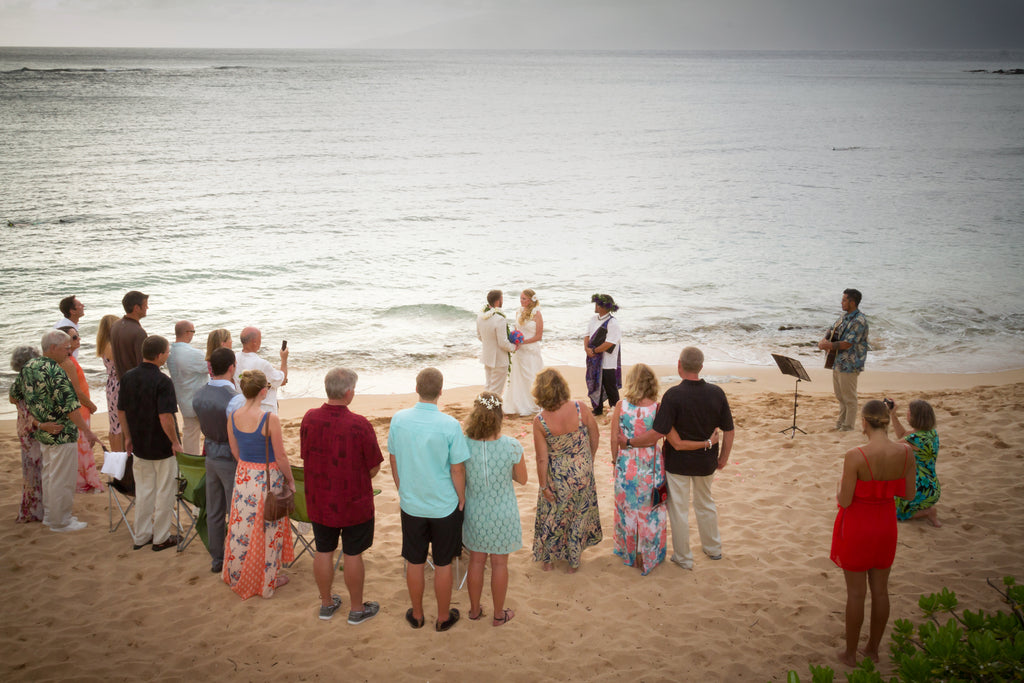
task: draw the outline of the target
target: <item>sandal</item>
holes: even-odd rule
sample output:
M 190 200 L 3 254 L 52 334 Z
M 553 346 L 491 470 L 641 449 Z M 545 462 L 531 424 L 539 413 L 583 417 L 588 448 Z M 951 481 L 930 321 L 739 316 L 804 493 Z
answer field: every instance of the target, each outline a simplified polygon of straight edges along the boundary
M 479 612 L 474 616 L 472 610 L 470 610 L 467 615 L 469 619 L 474 621 L 479 620 L 484 616 L 484 612 L 481 606 Z
M 515 612 L 512 610 L 507 608 L 503 610 L 501 617 L 494 617 L 492 621 L 492 626 L 496 627 L 501 626 L 505 624 L 509 621 L 515 616 Z
M 413 609 L 409 608 L 405 614 L 405 618 L 412 628 L 417 629 L 422 628 L 426 622 L 424 616 L 417 620 L 413 615 Z
M 450 608 L 449 613 L 449 618 L 443 622 L 435 622 L 435 630 L 439 632 L 446 631 L 453 627 L 460 617 L 459 609 L 454 608 Z

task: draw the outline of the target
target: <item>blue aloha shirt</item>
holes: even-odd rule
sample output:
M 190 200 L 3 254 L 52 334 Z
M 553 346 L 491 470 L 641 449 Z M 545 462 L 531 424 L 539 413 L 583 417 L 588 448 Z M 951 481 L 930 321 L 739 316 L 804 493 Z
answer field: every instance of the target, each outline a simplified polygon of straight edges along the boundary
M 36 429 L 31 435 L 42 444 L 57 445 L 76 442 L 78 438 L 78 429 L 68 416 L 81 406 L 72 384 L 65 371 L 52 359 L 42 356 L 30 360 L 22 369 L 9 391 L 9 396 L 16 401 L 24 401 L 33 418 L 39 422 L 56 422 L 62 425 L 62 431 L 54 435 L 42 429 Z
M 838 352 L 834 365 L 834 370 L 847 373 L 863 372 L 865 366 L 866 356 L 869 349 L 868 340 L 868 322 L 863 313 L 858 309 L 844 315 L 837 324 L 842 329 L 839 342 L 848 342 L 852 344 L 850 348 Z

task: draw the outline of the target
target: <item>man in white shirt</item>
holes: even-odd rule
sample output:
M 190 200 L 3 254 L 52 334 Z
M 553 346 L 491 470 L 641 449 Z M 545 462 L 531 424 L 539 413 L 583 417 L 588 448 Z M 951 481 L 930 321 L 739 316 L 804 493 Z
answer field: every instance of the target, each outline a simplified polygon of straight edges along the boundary
M 84 305 L 73 295 L 60 300 L 59 309 L 64 317 L 55 323 L 53 329 L 59 329 L 63 327 L 74 327 L 77 331 L 79 328 L 78 322 L 84 315 Z M 80 351 L 76 348 L 71 354 L 77 359 Z
M 590 320 L 584 343 L 587 359 L 586 381 L 594 415 L 601 415 L 603 411 L 603 400 L 607 396 L 609 408 L 614 408 L 619 400 L 618 388 L 621 387 L 621 371 L 620 352 L 621 332 L 618 322 L 611 314 L 619 309 L 610 295 L 604 294 L 596 294 L 591 297 L 595 307 L 595 314 Z
M 192 406 L 192 402 L 196 392 L 207 384 L 209 377 L 207 365 L 204 354 L 190 345 L 195 333 L 195 326 L 185 319 L 175 324 L 175 341 L 170 347 L 170 355 L 166 364 L 175 389 L 175 393 L 183 422 L 182 446 L 187 454 L 198 455 L 202 454 L 202 435 L 198 418 Z
M 265 398 L 261 404 L 264 410 L 277 414 L 278 410 L 277 389 L 287 383 L 287 361 L 289 353 L 288 349 L 281 349 L 280 354 L 281 366 L 280 370 L 274 368 L 271 363 L 265 360 L 258 355 L 261 345 L 261 331 L 255 327 L 246 327 L 241 333 L 242 352 L 237 355 L 234 381 L 237 388 L 241 391 L 239 379 L 242 373 L 248 370 L 259 370 L 265 374 L 270 385 Z
M 477 318 L 477 328 L 478 338 L 483 342 L 480 358 L 485 367 L 485 390 L 501 397 L 508 377 L 510 354 L 519 347 L 508 340 L 509 331 L 505 314 L 500 310 L 504 300 L 501 290 L 491 290 L 487 295 L 487 304 Z

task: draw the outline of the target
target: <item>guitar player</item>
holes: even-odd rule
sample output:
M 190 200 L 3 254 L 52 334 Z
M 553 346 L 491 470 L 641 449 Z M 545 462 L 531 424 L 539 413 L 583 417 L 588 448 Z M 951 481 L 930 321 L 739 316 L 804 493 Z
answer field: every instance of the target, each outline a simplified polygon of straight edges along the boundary
M 836 424 L 837 431 L 852 431 L 855 427 L 857 416 L 857 385 L 859 374 L 863 371 L 868 349 L 868 321 L 859 308 L 862 296 L 858 289 L 844 289 L 841 304 L 844 313 L 826 333 L 825 337 L 818 343 L 818 348 L 827 352 L 826 368 L 830 367 L 833 371 L 833 382 L 834 392 L 840 408 Z

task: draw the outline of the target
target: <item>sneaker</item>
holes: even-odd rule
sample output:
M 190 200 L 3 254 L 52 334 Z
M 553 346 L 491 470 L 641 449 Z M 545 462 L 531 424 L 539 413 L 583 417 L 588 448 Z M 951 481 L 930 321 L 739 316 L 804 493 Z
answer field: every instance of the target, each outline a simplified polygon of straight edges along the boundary
M 51 526 L 50 529 L 54 532 L 71 532 L 83 529 L 87 527 L 87 523 L 73 518 L 73 521 L 62 527 L 57 527 Z
M 342 602 L 341 596 L 336 595 L 332 595 L 332 604 L 328 606 L 321 605 L 318 616 L 320 620 L 328 620 L 332 619 L 335 613 L 340 609 Z
M 362 623 L 376 616 L 380 608 L 378 602 L 364 602 L 362 611 L 350 611 L 348 617 L 348 624 L 352 624 L 354 625 Z

